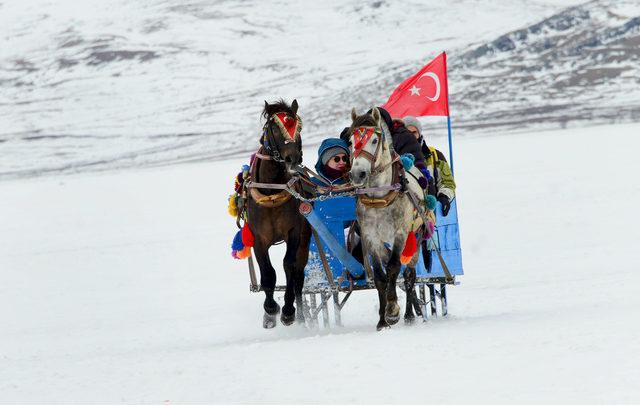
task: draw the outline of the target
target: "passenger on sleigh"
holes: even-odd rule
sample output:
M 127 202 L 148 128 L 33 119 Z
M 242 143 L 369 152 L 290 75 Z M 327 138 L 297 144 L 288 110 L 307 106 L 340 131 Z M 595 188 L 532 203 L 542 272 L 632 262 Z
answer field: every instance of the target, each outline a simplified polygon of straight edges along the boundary
M 425 158 L 425 164 L 427 168 L 432 176 L 432 181 L 430 182 L 428 192 L 435 197 L 441 203 L 443 216 L 447 216 L 449 211 L 451 202 L 455 197 L 455 191 L 456 185 L 451 170 L 443 153 L 432 146 L 427 145 L 426 140 L 422 132 L 422 127 L 419 121 L 413 116 L 405 116 L 401 121 L 404 125 L 414 136 L 421 145 L 421 149 Z
M 350 169 L 350 156 L 348 144 L 344 140 L 337 138 L 328 138 L 322 142 L 318 151 L 318 160 L 315 166 L 316 171 L 320 178 L 315 178 L 311 180 L 318 185 L 336 185 L 345 184 L 348 180 L 348 173 Z
M 348 183 L 348 178 L 350 167 L 350 152 L 347 142 L 339 138 L 328 138 L 323 141 L 320 146 L 318 152 L 318 160 L 315 166 L 316 171 L 320 178 L 315 178 L 311 180 L 320 186 L 335 185 L 340 185 Z M 350 233 L 349 228 L 355 226 L 351 233 L 355 232 L 353 242 L 354 246 L 351 247 L 350 252 L 361 264 L 363 262 L 361 241 L 359 235 L 359 226 L 351 221 L 344 222 L 345 233 L 345 237 Z

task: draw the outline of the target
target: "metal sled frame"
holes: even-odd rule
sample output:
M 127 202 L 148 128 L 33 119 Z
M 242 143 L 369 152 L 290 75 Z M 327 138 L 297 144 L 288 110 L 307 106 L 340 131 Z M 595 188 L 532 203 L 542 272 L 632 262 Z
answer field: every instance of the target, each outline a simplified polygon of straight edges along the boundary
M 303 309 L 305 317 L 310 326 L 318 326 L 321 313 L 324 328 L 331 326 L 329 305 L 333 305 L 333 318 L 335 325 L 342 326 L 341 313 L 353 291 L 376 289 L 373 279 L 373 272 L 367 260 L 368 256 L 364 251 L 364 265 L 358 262 L 346 249 L 344 238 L 344 223 L 355 220 L 355 199 L 351 197 L 340 197 L 316 203 L 316 207 L 308 206 L 306 210 L 301 210 L 314 230 L 309 252 L 317 253 L 324 275 L 324 280 L 321 284 L 311 285 L 305 284 L 303 291 L 305 304 Z M 454 200 L 448 217 L 442 217 L 439 204 L 435 212 L 439 222 L 438 228 L 439 244 L 453 278 L 447 279 L 437 259 L 432 258 L 432 268 L 427 270 L 422 258 L 422 250 L 416 271 L 417 275 L 415 285 L 417 302 L 425 322 L 431 314 L 431 317 L 448 315 L 447 293 L 446 289 L 447 285 L 458 285 L 455 276 L 463 274 L 460 251 L 456 206 Z M 257 281 L 254 262 L 251 255 L 248 259 L 251 292 L 262 291 Z M 305 271 L 318 264 L 311 259 Z M 285 291 L 286 287 L 282 285 L 277 285 L 275 291 Z M 403 280 L 399 280 L 398 285 L 404 290 Z M 438 312 L 438 300 L 441 304 Z

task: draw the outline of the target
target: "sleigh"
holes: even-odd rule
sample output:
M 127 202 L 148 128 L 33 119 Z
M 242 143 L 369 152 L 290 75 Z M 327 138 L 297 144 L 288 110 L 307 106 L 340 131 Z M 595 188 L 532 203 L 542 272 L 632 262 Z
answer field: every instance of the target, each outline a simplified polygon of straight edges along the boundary
M 317 326 L 321 320 L 326 329 L 332 324 L 330 312 L 333 312 L 333 324 L 341 326 L 341 312 L 353 292 L 362 290 L 375 289 L 372 270 L 369 264 L 367 252 L 362 252 L 362 263 L 355 258 L 350 250 L 356 244 L 354 233 L 348 230 L 356 223 L 356 198 L 342 196 L 318 201 L 313 204 L 302 203 L 300 211 L 307 219 L 313 230 L 309 258 L 305 271 L 305 283 L 303 292 L 305 297 L 305 318 Z M 440 203 L 438 203 L 435 212 L 437 221 L 436 231 L 430 242 L 433 248 L 426 253 L 431 257 L 423 257 L 423 249 L 420 249 L 420 255 L 416 269 L 416 278 L 415 287 L 422 315 L 425 321 L 431 316 L 447 316 L 447 286 L 460 284 L 455 277 L 463 275 L 456 200 L 454 199 L 447 217 L 442 215 Z M 250 290 L 257 293 L 261 290 L 257 280 L 253 258 L 249 257 Z M 275 291 L 284 291 L 286 286 L 278 285 Z M 404 289 L 404 283 L 401 276 L 397 283 Z

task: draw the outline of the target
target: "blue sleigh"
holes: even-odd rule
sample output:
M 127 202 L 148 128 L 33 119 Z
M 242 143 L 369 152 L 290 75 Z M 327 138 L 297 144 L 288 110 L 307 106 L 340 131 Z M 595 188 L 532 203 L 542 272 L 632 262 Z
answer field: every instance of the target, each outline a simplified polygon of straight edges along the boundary
M 304 293 L 307 298 L 305 308 L 306 317 L 316 324 L 321 312 L 324 326 L 329 327 L 329 303 L 333 301 L 334 323 L 341 326 L 341 311 L 354 290 L 375 289 L 372 272 L 365 253 L 363 264 L 356 260 L 347 249 L 347 232 L 344 225 L 356 220 L 356 201 L 354 197 L 336 197 L 316 202 L 313 206 L 308 204 L 301 211 L 311 225 L 314 233 L 311 241 L 309 258 L 305 271 L 305 282 Z M 416 287 L 424 319 L 428 319 L 428 313 L 436 317 L 438 313 L 437 300 L 440 300 L 440 312 L 442 316 L 447 316 L 447 301 L 446 286 L 459 284 L 455 278 L 463 273 L 456 200 L 454 199 L 447 217 L 443 216 L 439 202 L 436 208 L 436 233 L 433 238 L 433 242 L 440 250 L 430 250 L 431 258 L 425 261 L 420 250 L 420 255 L 416 269 Z M 252 291 L 259 291 L 252 259 L 248 258 Z M 400 279 L 399 286 L 404 289 L 404 283 Z M 275 290 L 284 290 L 284 286 L 278 286 Z

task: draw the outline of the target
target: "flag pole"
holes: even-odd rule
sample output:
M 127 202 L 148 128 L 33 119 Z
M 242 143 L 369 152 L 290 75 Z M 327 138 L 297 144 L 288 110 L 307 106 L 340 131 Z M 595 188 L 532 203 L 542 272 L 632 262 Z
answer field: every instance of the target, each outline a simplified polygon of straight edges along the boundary
M 451 120 L 450 115 L 448 115 L 447 117 L 448 133 L 449 151 L 450 169 L 451 167 L 452 176 L 454 173 L 454 164 L 452 150 L 452 139 Z
M 447 105 L 447 120 L 448 132 L 449 154 L 449 162 L 451 170 L 452 175 L 454 175 L 454 165 L 452 147 L 452 137 L 451 120 L 450 111 L 449 98 L 448 79 L 448 75 L 446 61 L 446 52 L 442 52 L 445 54 L 445 77 L 447 78 L 446 83 Z

